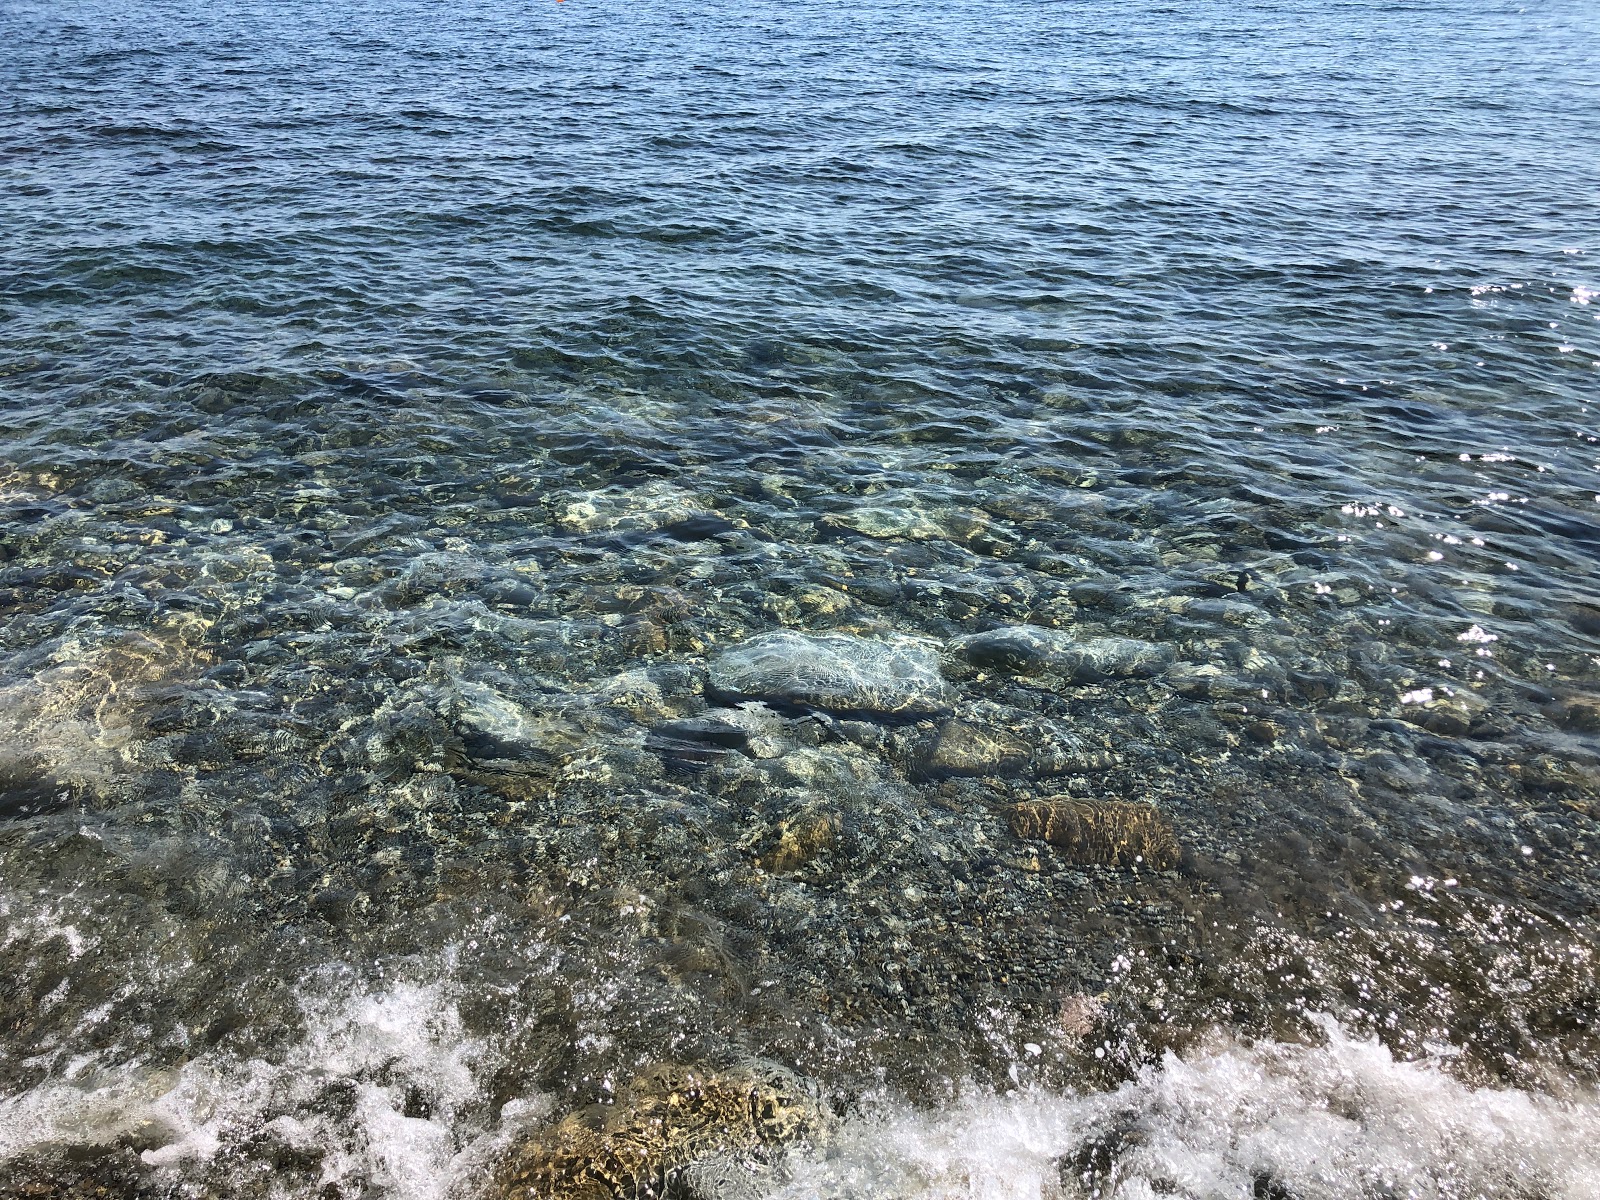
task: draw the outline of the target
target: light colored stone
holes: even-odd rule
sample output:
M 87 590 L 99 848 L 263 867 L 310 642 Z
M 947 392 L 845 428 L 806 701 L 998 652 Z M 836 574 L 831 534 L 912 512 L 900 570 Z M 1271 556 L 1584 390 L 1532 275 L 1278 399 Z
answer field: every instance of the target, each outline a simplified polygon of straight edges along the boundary
M 710 663 L 710 690 L 727 699 L 753 699 L 775 704 L 834 712 L 910 718 L 948 713 L 954 697 L 951 688 L 941 676 L 933 644 L 924 639 L 897 637 L 879 640 L 840 634 L 812 635 L 783 631 L 752 638 L 723 652 Z

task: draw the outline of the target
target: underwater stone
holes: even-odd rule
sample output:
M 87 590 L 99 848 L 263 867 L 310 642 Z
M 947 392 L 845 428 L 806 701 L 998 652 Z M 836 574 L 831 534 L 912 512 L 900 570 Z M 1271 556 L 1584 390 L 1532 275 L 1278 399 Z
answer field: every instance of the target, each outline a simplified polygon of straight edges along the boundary
M 908 493 L 879 494 L 858 502 L 845 512 L 826 515 L 819 520 L 819 528 L 826 533 L 851 532 L 875 539 L 921 541 L 936 539 L 967 541 L 987 528 L 989 520 L 983 512 L 942 507 L 930 511 L 922 506 L 916 497 Z
M 1432 699 L 1423 703 L 1423 716 L 1415 722 L 1436 735 L 1451 737 L 1465 736 L 1488 711 L 1488 703 L 1475 692 L 1464 688 L 1448 688 L 1440 687 Z
M 889 506 L 865 506 L 846 513 L 824 516 L 818 526 L 825 531 L 845 530 L 880 539 L 926 540 L 943 536 L 945 531 L 941 525 L 924 513 L 912 508 Z
M 601 532 L 647 532 L 688 523 L 711 515 L 709 508 L 690 492 L 664 481 L 652 481 L 633 488 L 612 488 L 575 494 L 555 512 L 556 522 L 564 531 L 582 534 Z
M 779 874 L 791 872 L 809 863 L 820 855 L 832 850 L 840 833 L 841 823 L 837 813 L 804 808 L 782 819 L 777 827 L 775 840 L 757 861 L 764 870 Z
M 1555 709 L 1555 714 L 1560 724 L 1566 729 L 1592 733 L 1600 732 L 1600 697 L 1584 696 L 1570 699 Z
M 1071 860 L 1082 864 L 1118 867 L 1142 865 L 1159 870 L 1176 868 L 1181 853 L 1169 823 L 1155 806 L 1147 803 L 1059 798 L 1019 804 L 1009 811 L 1009 824 L 1014 835 L 1024 840 L 1044 841 L 1064 851 Z
M 877 640 L 839 634 L 807 635 L 785 631 L 755 637 L 724 652 L 710 663 L 710 690 L 731 699 L 757 699 L 781 705 L 820 709 L 824 711 L 910 718 L 949 712 L 953 693 L 940 673 L 937 659 L 928 642 L 911 638 Z
M 741 1068 L 723 1072 L 666 1065 L 635 1080 L 612 1105 L 577 1112 L 510 1153 L 496 1174 L 504 1200 L 606 1200 L 670 1194 L 671 1185 L 685 1168 L 699 1161 L 735 1156 L 758 1163 L 774 1161 L 789 1146 L 821 1127 L 821 1112 L 815 1101 L 781 1070 L 763 1074 Z
M 700 717 L 665 722 L 650 731 L 644 742 L 645 748 L 661 757 L 665 764 L 693 771 L 702 771 L 723 760 L 730 752 L 743 749 L 750 740 L 750 732 L 741 726 L 707 717 Z
M 925 774 L 936 776 L 972 776 L 1008 773 L 1019 769 L 1027 762 L 1028 748 L 1018 741 L 1003 734 L 957 720 L 951 720 L 944 723 L 937 732 L 920 766 Z
M 539 740 L 538 719 L 529 710 L 485 684 L 464 683 L 459 686 L 460 706 L 456 720 L 467 742 L 469 751 L 476 757 L 517 758 Z
M 954 639 L 950 649 L 976 667 L 1026 675 L 1046 673 L 1062 675 L 1076 682 L 1098 682 L 1107 678 L 1139 677 L 1146 678 L 1160 674 L 1175 659 L 1171 647 L 1134 639 L 1118 637 L 1079 638 L 1067 632 L 1028 625 L 1016 625 Z

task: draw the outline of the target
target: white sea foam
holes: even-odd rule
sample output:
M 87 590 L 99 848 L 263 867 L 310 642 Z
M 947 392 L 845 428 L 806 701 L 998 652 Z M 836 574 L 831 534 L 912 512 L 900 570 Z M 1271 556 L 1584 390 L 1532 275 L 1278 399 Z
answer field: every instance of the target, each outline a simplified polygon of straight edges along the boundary
M 1330 1019 L 1323 1047 L 1220 1041 L 1207 1051 L 1166 1058 L 1114 1092 L 1075 1096 L 1032 1090 L 976 1095 L 943 1112 L 894 1111 L 846 1128 L 827 1154 L 803 1166 L 776 1196 L 786 1200 L 863 1196 L 953 1200 L 1073 1200 L 1091 1196 L 1109 1200 L 1246 1200 L 1259 1195 L 1289 1196 L 1297 1200 L 1532 1200 L 1591 1200 L 1600 1194 L 1600 1100 L 1590 1096 L 1562 1101 L 1522 1091 L 1468 1088 L 1441 1070 L 1439 1061 L 1399 1062 L 1378 1043 L 1349 1037 Z M 1084 1151 L 1099 1144 L 1099 1162 Z
M 1326 1020 L 1324 1045 L 1245 1043 L 1218 1035 L 1207 1048 L 1165 1058 L 1113 1092 L 1076 1094 L 1024 1088 L 1002 1093 L 971 1087 L 960 1101 L 932 1110 L 881 1102 L 868 1115 L 849 1118 L 816 1150 L 793 1161 L 781 1181 L 763 1180 L 766 1200 L 1156 1200 L 1251 1200 L 1262 1195 L 1307 1200 L 1589 1200 L 1600 1195 L 1600 1098 L 1466 1087 L 1442 1068 L 1447 1056 L 1410 1063 Z M 55 1141 L 98 1141 L 140 1130 L 157 1143 L 144 1158 L 173 1184 L 217 1169 L 222 1149 L 253 1139 L 322 1152 L 320 1185 L 365 1180 L 400 1200 L 453 1200 L 482 1193 L 487 1168 L 509 1135 L 492 1131 L 482 1090 L 495 1053 L 463 1030 L 455 1005 L 438 985 L 398 984 L 383 991 L 354 991 L 309 1005 L 306 1038 L 281 1060 L 223 1063 L 202 1059 L 163 1075 L 126 1069 L 111 1081 L 91 1071 L 0 1101 L 0 1163 L 20 1150 Z M 353 1089 L 354 1101 L 335 1118 L 314 1102 L 331 1084 Z M 504 1129 L 522 1125 L 547 1109 L 537 1097 L 512 1106 Z M 406 1095 L 420 1090 L 429 1097 L 425 1114 L 407 1115 Z
M 306 1036 L 277 1061 L 201 1056 L 175 1071 L 149 1072 L 134 1063 L 113 1072 L 85 1070 L 0 1100 L 0 1163 L 21 1152 L 61 1144 L 102 1143 L 135 1134 L 154 1145 L 142 1152 L 145 1163 L 173 1182 L 207 1171 L 224 1148 L 258 1137 L 322 1154 L 319 1186 L 363 1179 L 397 1200 L 440 1200 L 457 1182 L 472 1181 L 493 1152 L 497 1137 L 487 1131 L 479 1076 L 495 1059 L 487 1045 L 465 1033 L 456 1005 L 438 984 L 398 983 L 382 991 L 319 989 L 306 1002 Z M 354 1100 L 336 1117 L 322 1100 L 331 1090 L 345 1090 Z M 408 1098 L 425 1097 L 425 1115 L 408 1115 Z M 524 1103 L 520 1112 L 538 1112 L 538 1103 Z

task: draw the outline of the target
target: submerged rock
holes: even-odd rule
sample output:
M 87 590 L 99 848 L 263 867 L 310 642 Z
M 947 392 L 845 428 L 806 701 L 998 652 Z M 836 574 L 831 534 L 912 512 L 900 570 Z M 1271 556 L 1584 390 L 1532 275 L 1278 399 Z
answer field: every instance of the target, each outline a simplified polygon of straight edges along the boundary
M 918 541 L 937 539 L 968 541 L 989 526 L 989 518 L 982 512 L 939 506 L 928 509 L 911 493 L 897 492 L 880 494 L 859 500 L 847 511 L 821 517 L 818 527 L 825 533 L 851 532 L 875 539 Z
M 779 874 L 795 871 L 835 848 L 842 823 L 837 813 L 812 806 L 803 806 L 782 819 L 775 829 L 771 843 L 756 861 L 765 870 Z
M 942 725 L 928 746 L 920 765 L 922 773 L 932 776 L 974 776 L 1009 773 L 1020 769 L 1027 762 L 1028 748 L 1019 741 L 1002 733 L 957 720 L 949 720 Z
M 1079 638 L 1069 632 L 1028 625 L 1015 625 L 958 638 L 951 643 L 951 650 L 974 666 L 1016 674 L 1056 674 L 1078 682 L 1090 683 L 1112 678 L 1157 676 L 1170 665 L 1175 657 L 1171 647 L 1124 637 Z
M 611 488 L 574 494 L 556 510 L 556 523 L 563 531 L 580 534 L 646 532 L 683 525 L 716 516 L 708 506 L 692 493 L 665 481 L 654 480 L 632 488 Z
M 1161 870 L 1176 868 L 1180 855 L 1178 843 L 1166 819 L 1154 805 L 1146 803 L 1057 799 L 1019 804 L 1009 812 L 1010 830 L 1020 839 L 1046 842 L 1064 851 L 1073 861 L 1088 865 L 1123 867 L 1142 865 Z
M 751 738 L 749 731 L 744 727 L 711 717 L 698 717 L 665 722 L 650 731 L 644 742 L 645 748 L 660 756 L 665 764 L 689 771 L 703 771 L 726 758 L 730 752 L 743 750 Z
M 821 1108 L 796 1082 L 781 1071 L 763 1072 L 739 1069 L 720 1072 L 673 1065 L 661 1067 L 635 1080 L 618 1098 L 617 1104 L 577 1112 L 510 1153 L 499 1170 L 497 1195 L 509 1200 L 607 1200 L 672 1194 L 684 1173 L 699 1163 L 747 1162 L 754 1168 L 774 1162 L 790 1146 L 820 1128 Z
M 876 640 L 840 634 L 810 635 L 784 631 L 755 637 L 724 652 L 710 663 L 710 688 L 716 694 L 733 700 L 755 699 L 786 706 L 812 708 L 832 712 L 910 718 L 943 714 L 950 710 L 954 694 L 940 673 L 937 659 L 928 641 L 910 638 Z

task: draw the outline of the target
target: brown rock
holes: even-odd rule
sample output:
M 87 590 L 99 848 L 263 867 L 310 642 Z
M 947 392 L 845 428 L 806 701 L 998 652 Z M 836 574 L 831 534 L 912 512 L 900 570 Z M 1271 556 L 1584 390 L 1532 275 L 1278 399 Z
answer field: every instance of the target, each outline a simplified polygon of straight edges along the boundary
M 830 812 L 802 812 L 784 819 L 779 825 L 776 843 L 757 860 L 764 870 L 780 874 L 796 870 L 834 847 L 838 834 L 840 823 L 837 815 Z
M 1558 719 L 1566 729 L 1592 733 L 1600 732 L 1600 698 L 1585 696 L 1569 700 L 1558 712 Z
M 820 1113 L 814 1101 L 790 1079 L 739 1069 L 724 1072 L 672 1065 L 645 1074 L 623 1091 L 616 1104 L 575 1112 L 511 1152 L 500 1166 L 495 1194 L 509 1200 L 605 1200 L 666 1195 L 675 1176 L 698 1159 L 728 1154 L 759 1161 L 773 1156 L 815 1128 Z
M 1073 861 L 1084 864 L 1123 867 L 1142 865 L 1159 870 L 1176 868 L 1180 855 L 1179 846 L 1168 822 L 1155 806 L 1145 803 L 1059 798 L 1018 804 L 1010 812 L 1010 829 L 1018 838 L 1046 842 L 1064 851 Z

